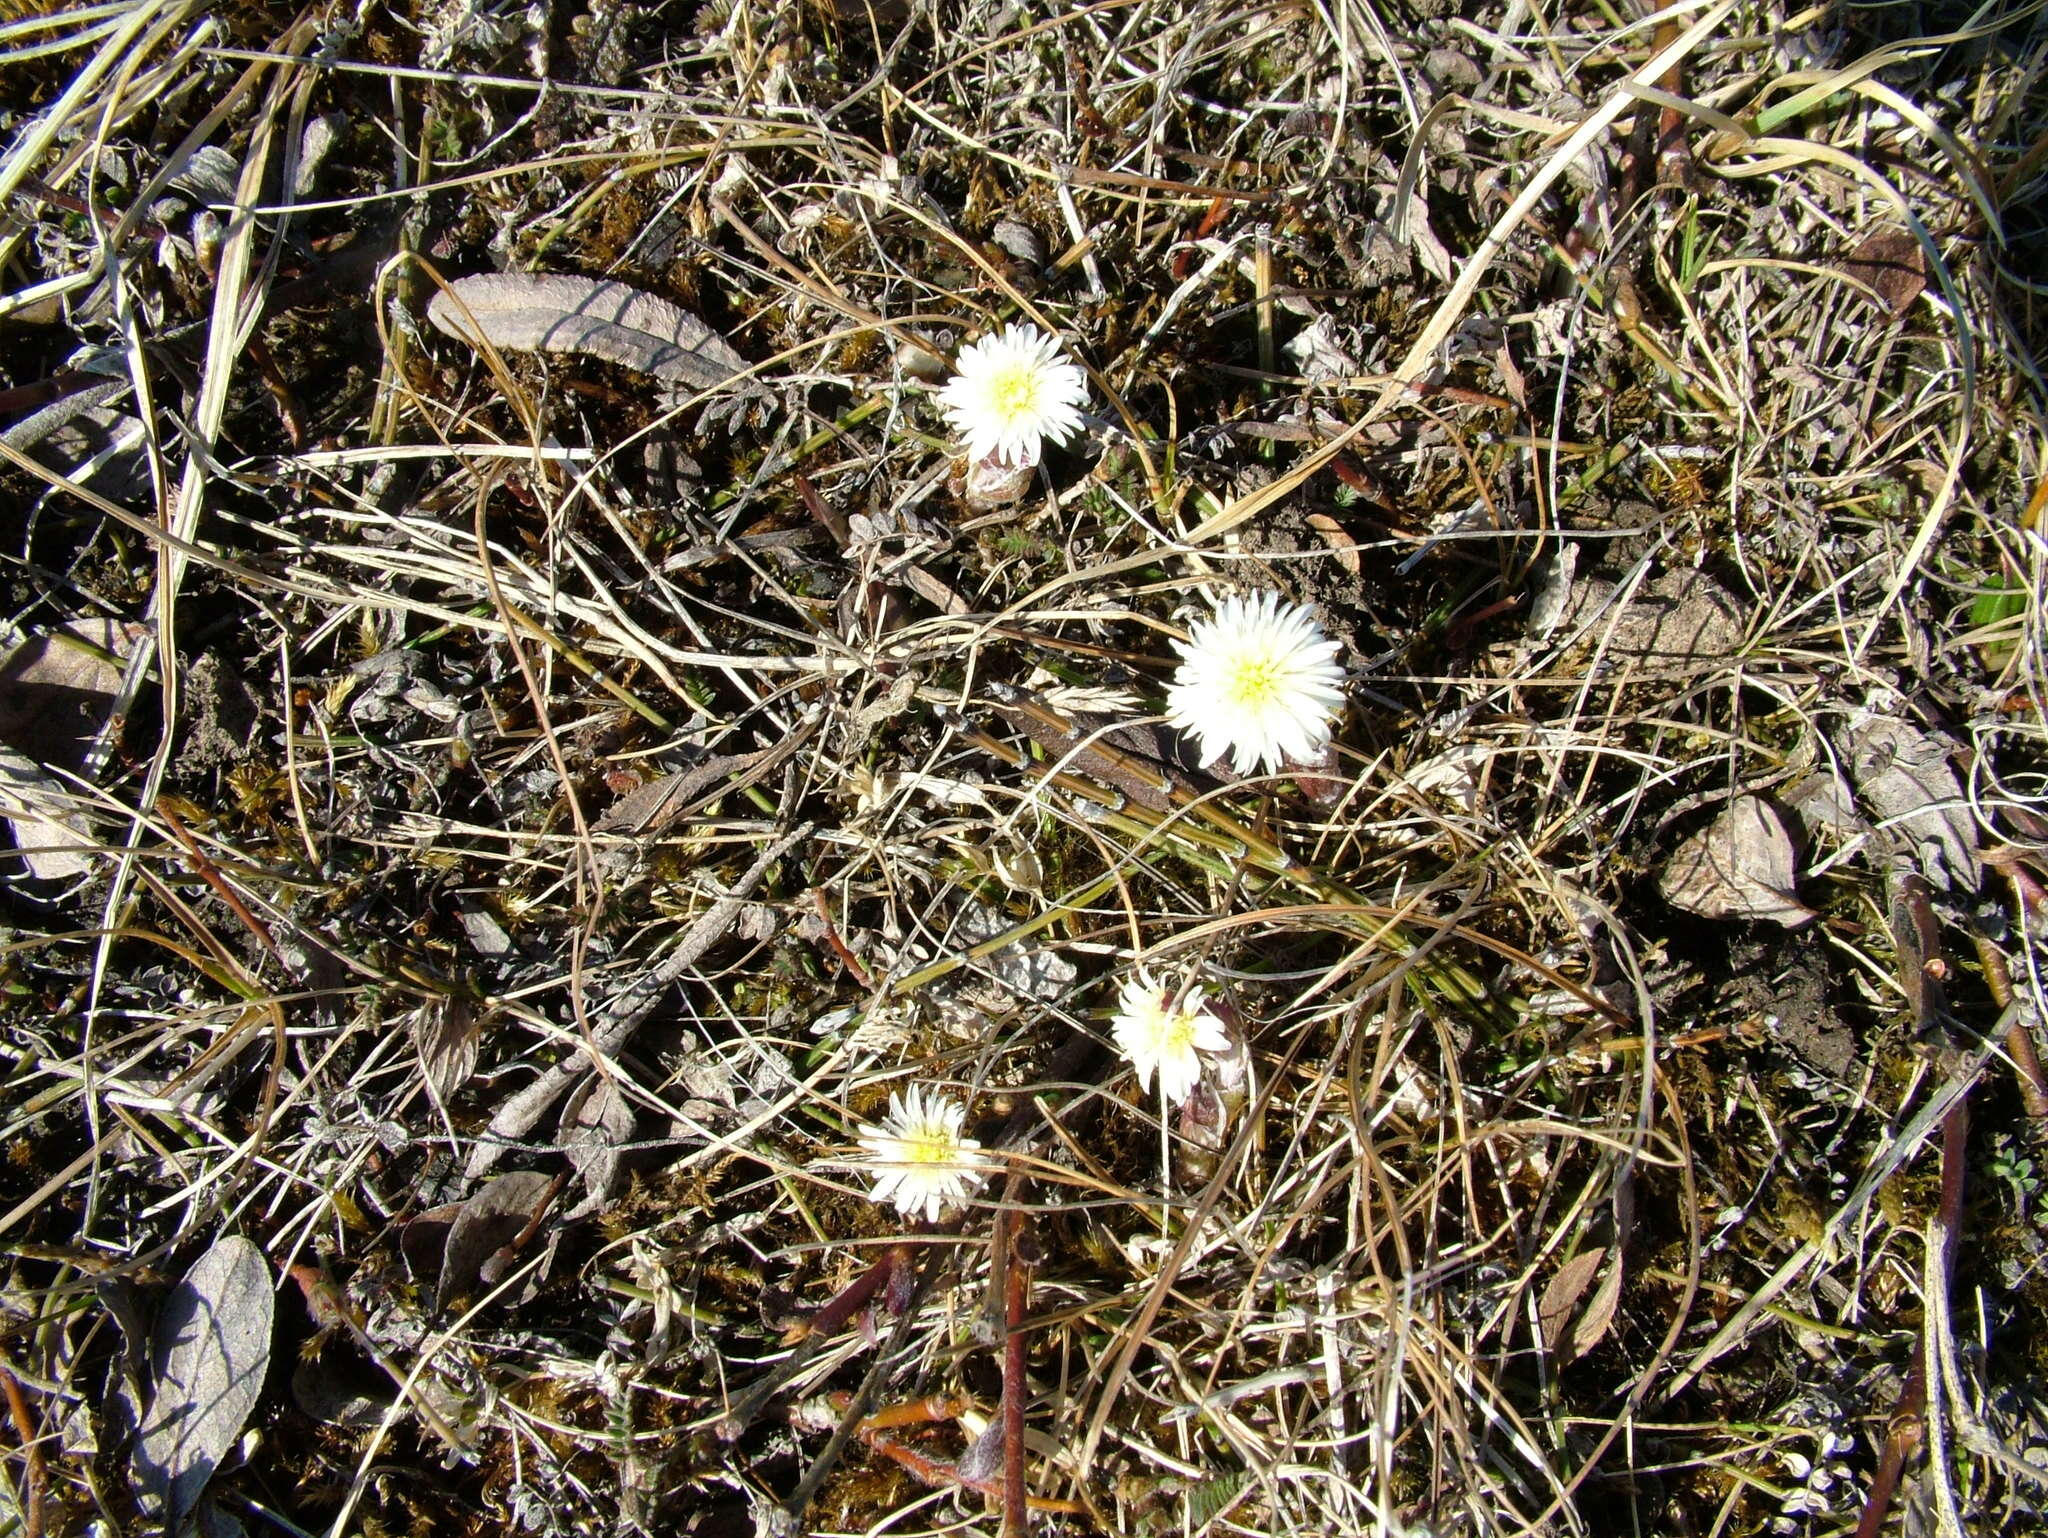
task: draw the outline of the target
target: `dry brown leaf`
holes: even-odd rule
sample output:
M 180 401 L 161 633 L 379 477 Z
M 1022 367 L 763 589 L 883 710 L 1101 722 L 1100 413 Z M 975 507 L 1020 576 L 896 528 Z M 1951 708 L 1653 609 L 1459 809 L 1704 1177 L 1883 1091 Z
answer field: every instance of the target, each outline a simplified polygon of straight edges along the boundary
M 621 1168 L 621 1146 L 630 1140 L 634 1126 L 634 1113 L 613 1074 L 595 1074 L 567 1099 L 561 1117 L 561 1142 L 570 1162 L 584 1181 L 588 1197 L 580 1210 L 594 1210 L 610 1196 L 616 1185 Z
M 1624 1269 L 1619 1253 L 1606 1246 L 1598 1246 L 1579 1253 L 1563 1265 L 1547 1285 L 1539 1302 L 1539 1325 L 1546 1348 L 1567 1362 L 1577 1359 L 1598 1344 L 1610 1328 L 1617 1309 Z M 1599 1287 L 1581 1314 L 1577 1306 L 1604 1264 L 1608 1266 Z
M 1840 265 L 1842 273 L 1871 288 L 1894 318 L 1902 316 L 1925 289 L 1927 280 L 1926 255 L 1919 241 L 1909 230 L 1886 228 L 1871 232 Z
M 500 350 L 582 352 L 693 390 L 712 390 L 747 370 L 748 362 L 703 322 L 672 303 L 619 282 L 574 276 L 503 273 L 464 277 L 435 295 L 427 310 L 430 321 L 448 335 L 478 346 L 478 335 Z
M 521 1236 L 534 1223 L 555 1182 L 539 1172 L 518 1171 L 492 1178 L 461 1205 L 448 1229 L 436 1295 L 436 1308 L 441 1308 L 478 1281 L 495 1255 Z
M 1789 927 L 1800 927 L 1815 915 L 1795 898 L 1794 849 L 1790 835 L 1775 809 L 1760 796 L 1742 796 L 1731 802 L 1708 828 L 1688 839 L 1673 855 L 1659 881 L 1659 892 L 1677 909 L 1707 917 L 1768 919 Z
M 1982 883 L 1975 822 L 1949 758 L 1954 745 L 1945 735 L 1924 732 L 1898 717 L 1861 712 L 1848 723 L 1845 755 L 1855 788 L 1873 822 L 1887 825 L 1890 836 L 1910 844 L 1922 875 L 1941 891 L 1973 892 Z
M 1359 576 L 1362 570 L 1359 547 L 1336 519 L 1324 513 L 1309 513 L 1306 519 L 1309 526 L 1332 552 L 1339 563 L 1353 577 Z
M 655 835 L 699 804 L 706 795 L 722 794 L 729 788 L 728 783 L 767 759 L 777 749 L 773 747 L 750 753 L 714 756 L 699 764 L 636 787 L 620 797 L 594 824 L 596 831 Z
M 1580 1253 L 1564 1263 L 1546 1286 L 1539 1302 L 1538 1320 L 1544 1342 L 1554 1349 L 1568 1320 L 1596 1274 L 1606 1252 L 1604 1247 L 1597 1247 Z
M 1592 1350 L 1608 1332 L 1616 1315 L 1624 1276 L 1623 1254 L 1616 1252 L 1610 1265 L 1603 1274 L 1599 1288 L 1575 1324 L 1565 1345 L 1565 1360 L 1575 1360 Z
M 461 997 L 445 996 L 429 1000 L 412 1018 L 410 1033 L 431 1090 L 437 1101 L 444 1101 L 467 1082 L 476 1067 L 479 1046 L 480 1022 L 474 1003 Z
M 232 1450 L 259 1395 L 269 1364 L 274 1299 L 272 1274 L 260 1248 L 245 1238 L 230 1235 L 208 1249 L 166 1299 L 155 1326 L 152 1349 L 154 1396 L 139 1433 L 132 1473 L 141 1496 L 161 1511 L 165 1532 L 179 1532 L 223 1457 Z
M 455 1220 L 463 1210 L 463 1203 L 456 1202 L 439 1205 L 419 1213 L 406 1223 L 400 1234 L 400 1252 L 409 1274 L 416 1284 L 435 1284 L 442 1274 L 448 1237 Z

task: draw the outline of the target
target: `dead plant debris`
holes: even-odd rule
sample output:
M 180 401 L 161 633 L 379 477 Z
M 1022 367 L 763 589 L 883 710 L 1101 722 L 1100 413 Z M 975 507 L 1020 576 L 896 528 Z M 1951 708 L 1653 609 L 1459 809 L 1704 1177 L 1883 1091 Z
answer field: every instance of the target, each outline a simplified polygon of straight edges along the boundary
M 8 532 L 0 655 L 0 1245 L 0 1532 L 328 1534 L 1795 1534 L 2038 1530 L 2048 1449 L 2040 930 L 2048 917 L 2044 648 L 2043 32 L 2027 8 L 1470 6 L 497 3 L 277 9 L 121 0 L 0 9 L 0 479 Z M 1249 622 L 1211 635 L 1214 740 L 1328 749 L 1235 776 L 1165 720 L 1183 642 L 1229 596 L 1268 594 L 1299 629 L 1274 652 Z M 1111 1024 L 1138 977 L 1152 980 L 1143 1088 Z M 1301 672 L 1328 640 L 1343 674 L 1340 710 Z

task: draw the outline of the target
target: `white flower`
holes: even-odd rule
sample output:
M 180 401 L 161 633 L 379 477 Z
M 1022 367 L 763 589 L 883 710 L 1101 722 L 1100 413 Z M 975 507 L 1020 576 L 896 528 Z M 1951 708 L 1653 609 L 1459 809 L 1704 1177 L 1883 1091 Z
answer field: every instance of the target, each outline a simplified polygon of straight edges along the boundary
M 1229 1049 L 1231 1039 L 1221 1020 L 1203 1010 L 1204 991 L 1190 984 L 1176 1002 L 1173 991 L 1142 975 L 1123 984 L 1111 1032 L 1118 1047 L 1133 1065 L 1141 1087 L 1148 1088 L 1155 1068 L 1159 1075 L 1162 1096 L 1172 1105 L 1181 1102 L 1202 1076 L 1201 1051 L 1220 1052 Z
M 945 1203 L 959 1201 L 984 1178 L 989 1168 L 978 1156 L 981 1144 L 961 1134 L 966 1108 L 953 1100 L 914 1086 L 891 1094 L 889 1115 L 879 1124 L 864 1128 L 858 1140 L 866 1155 L 858 1166 L 875 1173 L 871 1198 L 878 1203 L 892 1203 L 903 1213 L 935 1221 Z
M 1272 771 L 1287 761 L 1311 763 L 1329 742 L 1332 716 L 1341 708 L 1343 671 L 1334 660 L 1339 645 L 1325 636 L 1309 607 L 1282 603 L 1277 594 L 1268 590 L 1250 598 L 1226 597 L 1209 620 L 1196 622 L 1187 641 L 1173 643 L 1184 659 L 1167 694 L 1169 724 L 1196 737 L 1205 764 L 1230 753 L 1235 772 L 1244 776 L 1257 767 Z
M 1086 376 L 1079 367 L 1061 357 L 1056 339 L 1027 324 L 1012 324 L 960 349 L 955 377 L 938 393 L 948 423 L 965 439 L 970 459 L 1020 466 L 1036 465 L 1044 438 L 1063 445 L 1081 426 L 1081 409 L 1086 399 Z

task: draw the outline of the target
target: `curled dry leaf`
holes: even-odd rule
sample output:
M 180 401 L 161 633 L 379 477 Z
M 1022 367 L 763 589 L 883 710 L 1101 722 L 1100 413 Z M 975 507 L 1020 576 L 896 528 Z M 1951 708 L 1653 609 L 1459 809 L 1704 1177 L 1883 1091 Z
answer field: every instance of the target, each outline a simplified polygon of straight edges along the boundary
M 139 1433 L 132 1473 L 140 1495 L 160 1512 L 166 1532 L 179 1532 L 222 1459 L 233 1448 L 260 1393 L 269 1364 L 274 1298 L 271 1274 L 260 1248 L 245 1238 L 230 1236 L 216 1243 L 169 1294 L 158 1317 L 152 1344 L 153 1399 Z
M 1848 724 L 1846 746 L 1849 772 L 1871 821 L 1884 825 L 1893 839 L 1908 844 L 1926 880 L 1941 891 L 1972 892 L 1982 883 L 1975 822 L 1949 758 L 1954 745 L 1946 736 L 1922 731 L 1902 719 L 1860 711 Z
M 692 390 L 713 390 L 745 372 L 749 365 L 727 342 L 702 321 L 668 301 L 616 281 L 573 276 L 507 273 L 478 275 L 457 280 L 429 302 L 428 317 L 443 333 L 478 346 L 480 337 L 499 349 L 585 353 Z
M 431 1090 L 437 1101 L 444 1101 L 466 1083 L 474 1071 L 478 1056 L 479 1018 L 474 1005 L 468 999 L 446 996 L 430 999 L 414 1016 L 409 1030 Z
M 1594 1348 L 1610 1329 L 1617 1310 L 1623 1276 L 1621 1254 L 1605 1246 L 1595 1246 L 1567 1260 L 1546 1286 L 1539 1304 L 1539 1322 L 1545 1346 L 1565 1362 L 1575 1360 Z M 1597 1274 L 1601 1283 L 1582 1312 L 1577 1306 Z
M 1795 877 L 1792 838 L 1774 808 L 1760 796 L 1743 796 L 1732 801 L 1707 828 L 1686 841 L 1672 856 L 1659 882 L 1660 893 L 1676 908 L 1710 918 L 1765 918 L 1789 927 L 1800 927 L 1815 916 L 1793 896 Z
M 586 1198 L 571 1218 L 600 1207 L 616 1188 L 621 1167 L 623 1145 L 631 1139 L 635 1120 L 633 1110 L 613 1073 L 595 1074 L 568 1098 L 561 1117 L 561 1141 L 567 1156 L 586 1186 Z

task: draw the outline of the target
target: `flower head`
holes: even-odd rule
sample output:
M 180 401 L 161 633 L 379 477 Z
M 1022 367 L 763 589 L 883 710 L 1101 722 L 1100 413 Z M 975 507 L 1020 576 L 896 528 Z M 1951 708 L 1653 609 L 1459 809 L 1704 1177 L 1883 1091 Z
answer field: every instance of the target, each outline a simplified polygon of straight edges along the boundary
M 1202 1076 L 1201 1051 L 1218 1052 L 1229 1049 L 1230 1037 L 1221 1020 L 1204 1010 L 1204 992 L 1199 986 L 1189 985 L 1176 1001 L 1175 992 L 1142 975 L 1123 984 L 1111 1032 L 1120 1051 L 1131 1061 L 1142 1087 L 1149 1088 L 1152 1072 L 1158 1071 L 1162 1096 L 1172 1105 L 1181 1102 Z
M 891 1094 L 889 1114 L 880 1124 L 865 1128 L 858 1139 L 865 1154 L 859 1165 L 875 1174 L 872 1200 L 894 1204 L 903 1214 L 937 1220 L 943 1204 L 960 1200 L 985 1176 L 989 1167 L 978 1158 L 980 1143 L 961 1134 L 966 1108 L 957 1102 L 914 1085 Z
M 1057 340 L 1030 325 L 1012 323 L 999 334 L 985 337 L 960 349 L 955 377 L 939 392 L 939 402 L 951 426 L 965 438 L 970 459 L 1020 466 L 1037 464 L 1043 439 L 1064 445 L 1081 427 L 1081 408 L 1086 399 L 1086 378 L 1081 368 L 1061 357 Z
M 1276 769 L 1285 761 L 1313 761 L 1329 741 L 1331 720 L 1342 704 L 1342 670 L 1334 660 L 1339 645 L 1325 636 L 1309 607 L 1282 603 L 1277 593 L 1266 591 L 1251 597 L 1226 597 L 1210 619 L 1196 622 L 1187 641 L 1173 643 L 1184 659 L 1168 692 L 1168 721 L 1196 738 L 1204 763 L 1229 754 L 1237 774 Z

